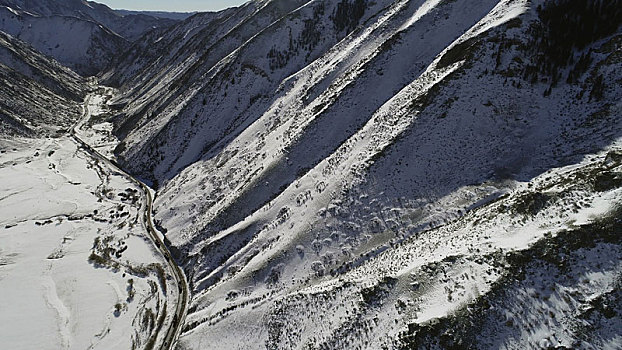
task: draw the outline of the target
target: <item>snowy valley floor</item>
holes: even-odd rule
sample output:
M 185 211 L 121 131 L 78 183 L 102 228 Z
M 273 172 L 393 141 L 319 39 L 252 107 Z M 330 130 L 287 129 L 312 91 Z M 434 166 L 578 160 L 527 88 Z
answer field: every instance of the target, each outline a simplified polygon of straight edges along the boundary
M 0 349 L 126 349 L 141 348 L 161 341 L 160 329 L 170 323 L 175 305 L 169 300 L 176 300 L 177 287 L 167 274 L 164 261 L 146 235 L 142 220 L 144 199 L 140 189 L 126 178 L 90 156 L 69 137 L 55 139 L 0 141 L 0 296 Z

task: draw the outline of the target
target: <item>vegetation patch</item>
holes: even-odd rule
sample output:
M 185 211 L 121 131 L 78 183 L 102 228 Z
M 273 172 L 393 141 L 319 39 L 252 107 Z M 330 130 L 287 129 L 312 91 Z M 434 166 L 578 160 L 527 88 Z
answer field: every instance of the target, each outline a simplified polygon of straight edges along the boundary
M 479 37 L 476 36 L 468 39 L 455 45 L 447 51 L 445 53 L 438 62 L 437 67 L 439 69 L 445 68 L 450 66 L 455 63 L 473 58 L 474 53 L 479 49 Z
M 338 4 L 331 18 L 336 30 L 340 32 L 345 30 L 348 33 L 355 29 L 365 12 L 367 5 L 366 0 L 341 0 Z
M 603 171 L 596 175 L 594 179 L 594 190 L 599 192 L 603 192 L 612 190 L 617 188 L 622 187 L 622 173 L 613 171 Z
M 574 65 L 567 77 L 567 82 L 574 82 L 587 70 L 592 60 L 591 52 L 581 52 L 589 45 L 616 32 L 622 23 L 622 0 L 551 0 L 537 7 L 538 20 L 530 25 L 529 32 L 531 38 L 524 48 L 526 55 L 532 58 L 532 63 L 525 66 L 523 77 L 534 84 L 541 77 L 549 77 L 553 88 L 561 78 L 561 69 L 570 65 Z M 596 94 L 600 93 L 597 89 Z
M 382 301 L 389 293 L 392 288 L 396 285 L 398 280 L 391 277 L 385 276 L 379 283 L 371 287 L 363 288 L 361 291 L 361 295 L 364 303 L 369 306 L 378 306 Z
M 524 251 L 509 252 L 503 256 L 497 256 L 498 266 L 505 266 L 504 275 L 494 283 L 489 293 L 479 297 L 470 304 L 462 308 L 450 316 L 432 320 L 427 323 L 421 324 L 413 323 L 408 325 L 408 331 L 401 332 L 395 343 L 395 347 L 401 349 L 426 349 L 430 348 L 453 349 L 478 349 L 478 336 L 484 328 L 483 322 L 493 311 L 492 304 L 503 303 L 509 285 L 523 281 L 531 268 L 545 264 L 556 267 L 560 273 L 568 272 L 574 268 L 573 260 L 568 257 L 572 254 L 582 249 L 594 248 L 598 244 L 606 243 L 620 246 L 622 242 L 622 208 L 618 208 L 610 215 L 596 222 L 582 226 L 574 230 L 561 232 L 554 237 L 548 236 L 533 245 L 528 249 Z M 600 314 L 607 318 L 619 317 L 619 308 L 611 308 L 612 304 L 595 301 L 591 312 Z M 604 301 L 619 300 L 619 292 L 603 293 L 600 298 Z M 511 318 L 504 326 L 513 327 Z M 589 312 L 580 317 L 587 320 L 590 316 Z
M 513 208 L 516 213 L 524 215 L 529 215 L 533 216 L 537 214 L 546 207 L 548 203 L 553 197 L 550 195 L 539 192 L 532 192 L 521 196 L 517 198 L 514 204 Z

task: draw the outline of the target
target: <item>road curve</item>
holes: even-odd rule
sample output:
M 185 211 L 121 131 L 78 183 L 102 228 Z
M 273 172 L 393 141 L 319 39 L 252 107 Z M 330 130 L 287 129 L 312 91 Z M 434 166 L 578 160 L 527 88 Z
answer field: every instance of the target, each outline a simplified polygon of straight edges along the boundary
M 90 119 L 90 111 L 88 106 L 91 98 L 90 93 L 85 100 L 83 108 L 84 109 L 82 118 L 75 126 L 70 129 L 69 135 L 93 157 L 107 164 L 139 186 L 145 194 L 146 200 L 145 211 L 143 217 L 144 224 L 149 237 L 167 262 L 178 287 L 179 297 L 174 315 L 172 321 L 158 350 L 172 350 L 181 331 L 187 312 L 187 307 L 189 299 L 189 290 L 185 275 L 182 270 L 176 263 L 167 247 L 163 242 L 153 224 L 152 211 L 152 205 L 153 201 L 151 190 L 148 186 L 125 171 L 113 160 L 107 158 L 84 141 L 77 135 L 76 129 Z

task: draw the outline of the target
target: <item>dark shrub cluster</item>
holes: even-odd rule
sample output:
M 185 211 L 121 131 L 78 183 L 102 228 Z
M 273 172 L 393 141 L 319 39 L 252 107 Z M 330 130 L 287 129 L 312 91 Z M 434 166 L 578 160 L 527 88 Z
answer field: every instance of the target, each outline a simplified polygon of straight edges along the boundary
M 543 5 L 539 5 L 537 11 L 539 20 L 530 27 L 531 40 L 526 46 L 526 50 L 531 52 L 533 59 L 532 64 L 525 67 L 523 77 L 533 83 L 537 81 L 539 75 L 550 77 L 553 88 L 562 77 L 559 69 L 573 65 L 565 81 L 572 83 L 588 69 L 592 60 L 590 52 L 579 53 L 593 42 L 615 33 L 622 23 L 622 0 L 550 0 Z
M 366 0 L 343 0 L 338 3 L 336 8 L 331 18 L 337 31 L 344 31 L 351 32 L 358 24 L 358 23 L 363 16 L 365 12 L 367 4 L 366 5 Z

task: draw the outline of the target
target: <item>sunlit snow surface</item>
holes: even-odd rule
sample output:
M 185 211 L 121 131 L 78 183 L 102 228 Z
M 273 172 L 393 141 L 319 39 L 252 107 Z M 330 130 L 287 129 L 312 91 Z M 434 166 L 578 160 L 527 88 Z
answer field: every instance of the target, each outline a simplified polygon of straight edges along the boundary
M 585 305 L 585 297 L 602 296 L 615 289 L 620 268 L 615 244 L 570 253 L 582 269 L 566 279 L 555 279 L 557 266 L 538 267 L 542 259 L 535 256 L 526 268 L 538 289 L 557 288 L 554 305 L 542 302 L 521 282 L 504 289 L 498 286 L 512 271 L 505 254 L 534 253 L 533 245 L 562 241 L 578 227 L 593 224 L 610 213 L 620 201 L 620 190 L 594 192 L 588 179 L 604 169 L 602 163 L 610 150 L 619 152 L 619 104 L 611 103 L 611 117 L 590 124 L 589 116 L 600 109 L 604 103 L 573 98 L 581 92 L 582 86 L 562 85 L 547 96 L 543 92 L 548 86 L 524 83 L 518 73 L 502 71 L 522 53 L 516 48 L 524 39 L 536 9 L 524 1 L 374 1 L 382 11 L 310 63 L 294 55 L 289 71 L 271 69 L 267 57 L 256 53 L 266 47 L 286 48 L 287 42 L 278 41 L 303 25 L 304 9 L 256 35 L 159 111 L 159 101 L 170 101 L 167 79 L 153 80 L 156 87 L 138 96 L 123 111 L 144 117 L 124 140 L 126 166 L 147 176 L 153 175 L 160 183 L 154 207 L 155 217 L 168 230 L 167 238 L 182 251 L 181 261 L 194 293 L 180 340 L 180 349 L 208 348 L 339 349 L 417 348 L 407 337 L 425 336 L 426 330 L 417 331 L 436 322 L 448 322 L 471 310 L 482 298 L 513 314 L 512 322 L 490 321 L 480 343 L 493 342 L 490 348 L 538 348 L 542 344 L 573 346 L 577 333 L 562 333 Z M 589 337 L 594 348 L 619 341 L 615 332 Z M 475 38 L 474 56 L 454 57 L 449 53 Z M 541 198 L 542 209 L 520 212 L 521 201 Z M 236 75 L 221 82 L 214 71 L 229 66 Z M 602 66 L 613 80 L 619 64 Z M 610 251 L 612 264 L 600 260 L 599 250 Z M 246 96 L 264 94 L 246 109 Z M 262 67 L 267 78 L 244 66 Z M 526 306 L 527 316 L 519 313 L 513 303 Z M 422 348 L 433 348 L 434 338 L 423 342 Z M 519 44 L 500 50 L 500 41 Z M 172 65 L 167 74 L 176 74 L 181 65 Z M 608 90 L 609 96 L 619 96 L 616 87 Z M 479 318 L 494 318 L 492 310 Z M 496 63 L 495 56 L 503 51 L 503 57 Z
M 146 238 L 142 220 L 143 198 L 138 187 L 103 163 L 95 160 L 68 137 L 56 139 L 0 141 L 0 282 L 0 349 L 120 349 L 143 348 L 157 333 L 158 324 L 165 320 L 164 309 L 171 315 L 175 303 L 168 302 L 154 264 L 164 264 L 151 242 Z M 104 265 L 88 260 L 97 240 L 103 249 L 109 249 L 111 257 Z M 168 291 L 175 292 L 177 288 L 169 286 Z M 94 249 L 101 256 L 102 250 Z

